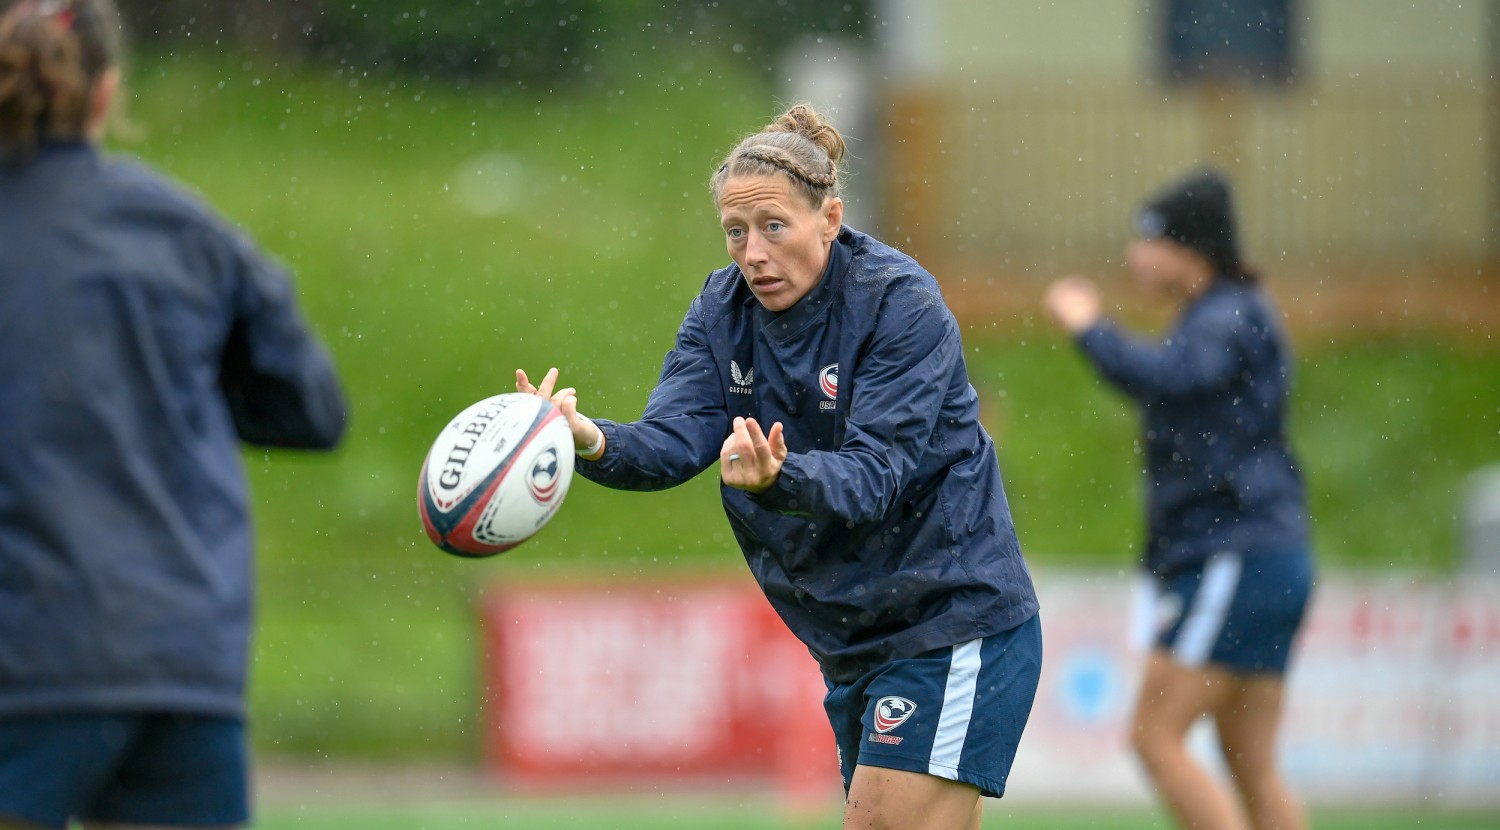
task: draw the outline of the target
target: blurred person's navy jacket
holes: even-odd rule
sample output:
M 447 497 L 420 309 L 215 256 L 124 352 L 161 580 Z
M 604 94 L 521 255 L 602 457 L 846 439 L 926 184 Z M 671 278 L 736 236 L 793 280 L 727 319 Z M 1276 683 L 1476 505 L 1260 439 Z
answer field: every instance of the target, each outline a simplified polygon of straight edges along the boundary
M 1106 321 L 1080 334 L 1078 344 L 1104 377 L 1136 401 L 1142 411 L 1148 508 L 1145 566 L 1165 576 L 1221 552 L 1286 552 L 1307 546 L 1305 491 L 1285 437 L 1285 410 L 1290 381 L 1290 359 L 1275 311 L 1258 289 L 1217 278 L 1202 295 L 1189 303 L 1162 342 L 1148 342 L 1128 336 Z
M 754 416 L 765 430 L 782 421 L 789 454 L 775 485 L 758 496 L 721 485 L 723 506 L 752 572 L 776 610 L 835 681 L 848 682 L 881 663 L 1009 630 L 1036 614 L 1037 600 L 1016 537 L 992 441 L 979 423 L 977 394 L 968 381 L 958 325 L 944 303 L 935 279 L 910 258 L 863 234 L 844 228 L 832 247 L 829 266 L 818 286 L 780 315 L 766 309 L 752 296 L 737 265 L 713 272 L 686 315 L 641 419 L 629 424 L 598 420 L 608 442 L 602 460 L 578 463 L 581 475 L 616 488 L 647 490 L 679 485 L 716 463 L 735 416 Z
M 254 593 L 249 500 L 240 460 L 240 441 L 306 448 L 331 448 L 344 432 L 345 404 L 332 364 L 301 319 L 288 278 L 206 208 L 144 168 L 102 156 L 90 144 L 46 144 L 30 164 L 0 166 L 0 716 L 81 711 L 162 710 L 240 716 Z

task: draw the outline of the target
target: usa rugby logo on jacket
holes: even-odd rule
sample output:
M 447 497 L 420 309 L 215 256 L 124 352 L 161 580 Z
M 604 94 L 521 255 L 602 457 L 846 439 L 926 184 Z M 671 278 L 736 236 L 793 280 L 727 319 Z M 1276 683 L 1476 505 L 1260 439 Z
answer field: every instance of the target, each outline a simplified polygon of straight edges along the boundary
M 746 394 L 752 394 L 751 387 L 754 381 L 754 368 L 751 367 L 743 372 L 735 360 L 730 361 L 731 376 L 733 383 L 730 387 L 731 393 Z
M 908 720 L 916 710 L 916 704 L 908 699 L 897 696 L 887 696 L 877 700 L 873 720 L 875 732 L 869 735 L 869 741 L 894 745 L 901 743 L 903 738 L 886 734 L 895 729 Z
M 835 409 L 838 390 L 838 376 L 839 364 L 835 363 L 821 368 L 818 379 L 818 386 L 828 400 L 820 403 L 820 409 L 825 410 Z

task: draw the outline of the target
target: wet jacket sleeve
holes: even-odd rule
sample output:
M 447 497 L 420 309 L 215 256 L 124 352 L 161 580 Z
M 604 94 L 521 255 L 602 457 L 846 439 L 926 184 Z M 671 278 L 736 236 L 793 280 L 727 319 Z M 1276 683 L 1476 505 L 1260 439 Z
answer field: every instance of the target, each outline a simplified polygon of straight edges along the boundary
M 960 335 L 955 321 L 942 305 L 913 302 L 899 306 L 893 302 L 882 311 L 871 346 L 855 367 L 849 385 L 853 394 L 842 443 L 836 451 L 790 452 L 776 482 L 767 491 L 750 497 L 761 506 L 780 512 L 857 523 L 872 522 L 887 514 L 915 475 L 925 449 L 929 445 L 953 377 L 962 357 Z
M 651 393 L 641 419 L 629 424 L 594 418 L 606 437 L 605 455 L 595 462 L 578 459 L 576 469 L 587 479 L 612 488 L 643 491 L 664 489 L 686 482 L 716 462 L 730 427 L 724 393 L 700 313 L 700 300 L 695 300 L 682 324 L 673 349 L 666 356 L 657 385 Z
M 1243 365 L 1244 356 L 1237 337 L 1239 326 L 1234 316 L 1209 312 L 1189 316 L 1166 340 L 1151 342 L 1126 334 L 1107 321 L 1097 324 L 1077 337 L 1078 346 L 1106 380 L 1133 397 L 1180 397 L 1228 385 Z
M 285 273 L 255 250 L 246 240 L 229 237 L 220 248 L 224 267 L 229 273 L 233 319 L 220 363 L 220 383 L 240 438 L 252 444 L 307 449 L 327 449 L 338 445 L 346 426 L 346 402 L 332 360 L 305 323 L 296 302 L 292 284 Z

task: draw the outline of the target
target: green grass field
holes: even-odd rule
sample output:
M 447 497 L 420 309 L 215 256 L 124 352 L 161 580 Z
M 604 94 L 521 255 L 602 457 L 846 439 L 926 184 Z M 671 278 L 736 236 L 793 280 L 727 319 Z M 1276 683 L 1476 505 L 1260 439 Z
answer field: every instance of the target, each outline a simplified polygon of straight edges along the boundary
M 146 136 L 126 148 L 194 185 L 296 271 L 306 310 L 337 356 L 354 406 L 347 447 L 329 457 L 251 451 L 244 456 L 258 502 L 262 620 L 253 674 L 254 733 L 262 753 L 307 757 L 472 758 L 478 753 L 475 602 L 486 583 L 527 579 L 667 579 L 684 570 L 742 573 L 710 475 L 665 494 L 614 493 L 577 481 L 562 512 L 538 539 L 494 562 L 464 562 L 441 555 L 422 536 L 414 502 L 416 472 L 429 442 L 446 419 L 476 399 L 511 388 L 514 368 L 562 367 L 589 413 L 628 419 L 638 414 L 683 312 L 707 272 L 727 261 L 704 183 L 719 154 L 775 110 L 768 82 L 694 53 L 644 58 L 636 75 L 566 92 L 533 94 L 437 81 L 358 74 L 333 66 L 280 67 L 264 59 L 144 56 L 134 68 L 132 114 Z M 1495 390 L 1500 389 L 1500 346 L 1427 331 L 1301 343 L 1294 434 L 1311 482 L 1318 551 L 1328 566 L 1448 570 L 1459 548 L 1455 514 L 1467 470 L 1500 460 Z M 1032 317 L 978 324 L 965 333 L 972 375 L 995 436 L 1023 543 L 1031 560 L 1127 567 L 1141 527 L 1134 419 L 1124 403 L 1092 379 L 1072 348 Z
M 551 801 L 519 800 L 490 804 L 436 803 L 380 808 L 285 808 L 267 811 L 255 825 L 260 830 L 354 830 L 444 830 L 463 828 L 583 830 L 836 830 L 841 824 L 836 810 L 810 815 L 779 814 L 773 802 L 664 796 L 649 799 L 592 797 L 567 805 Z M 1035 830 L 1170 830 L 1174 825 L 1153 811 L 1141 809 L 1006 807 L 1001 801 L 986 804 L 984 827 Z M 1310 813 L 1311 824 L 1321 830 L 1488 830 L 1500 826 L 1500 814 L 1321 809 Z

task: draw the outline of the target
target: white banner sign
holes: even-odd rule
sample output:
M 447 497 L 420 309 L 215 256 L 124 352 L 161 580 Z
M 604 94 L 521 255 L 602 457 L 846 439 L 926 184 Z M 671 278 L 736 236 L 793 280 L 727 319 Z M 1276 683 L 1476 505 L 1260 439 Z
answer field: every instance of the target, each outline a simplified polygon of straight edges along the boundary
M 1500 805 L 1500 583 L 1489 581 L 1446 582 L 1420 578 L 1369 580 L 1322 575 L 1291 667 L 1280 753 L 1292 787 L 1312 802 L 1375 801 L 1455 805 Z M 1128 750 L 1128 727 L 1143 656 L 1130 644 L 1133 612 L 1131 575 L 1044 571 L 1036 575 L 1042 599 L 1045 652 L 1043 681 L 1008 790 L 1012 797 L 1108 801 L 1148 799 L 1145 780 Z M 1202 727 L 1190 741 L 1205 762 L 1221 770 L 1212 731 Z

